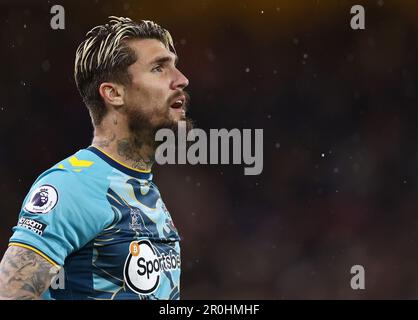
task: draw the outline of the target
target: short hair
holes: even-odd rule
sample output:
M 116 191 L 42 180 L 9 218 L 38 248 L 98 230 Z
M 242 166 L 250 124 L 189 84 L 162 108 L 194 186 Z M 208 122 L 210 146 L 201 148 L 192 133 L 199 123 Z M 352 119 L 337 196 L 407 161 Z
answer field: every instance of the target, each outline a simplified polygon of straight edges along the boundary
M 129 18 L 110 16 L 108 24 L 96 26 L 86 34 L 86 38 L 77 48 L 75 60 L 74 75 L 77 88 L 92 117 L 93 125 L 99 125 L 106 114 L 106 108 L 103 100 L 99 93 L 99 87 L 102 82 L 114 82 L 125 85 L 131 83 L 131 78 L 126 69 L 138 60 L 134 50 L 127 45 L 127 41 L 133 39 L 155 39 L 161 41 L 171 52 L 176 53 L 171 35 L 168 31 L 152 21 L 146 20 L 135 22 Z

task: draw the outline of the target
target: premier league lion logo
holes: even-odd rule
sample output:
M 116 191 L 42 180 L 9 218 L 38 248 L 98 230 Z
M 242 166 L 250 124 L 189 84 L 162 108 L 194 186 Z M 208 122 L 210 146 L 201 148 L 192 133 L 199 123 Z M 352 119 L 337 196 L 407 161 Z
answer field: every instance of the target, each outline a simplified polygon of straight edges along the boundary
M 47 185 L 45 184 L 33 190 L 24 208 L 28 212 L 36 214 L 44 214 L 50 212 L 54 208 L 58 201 L 58 193 L 56 189 L 51 185 Z
M 40 207 L 44 206 L 48 201 L 48 191 L 46 188 L 42 188 L 38 193 L 36 193 L 31 202 L 33 206 Z

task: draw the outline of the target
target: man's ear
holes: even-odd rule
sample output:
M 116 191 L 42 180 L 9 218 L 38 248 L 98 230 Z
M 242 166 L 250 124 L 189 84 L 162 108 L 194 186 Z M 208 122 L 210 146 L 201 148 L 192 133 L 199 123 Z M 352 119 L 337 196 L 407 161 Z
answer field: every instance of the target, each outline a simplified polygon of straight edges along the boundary
M 99 87 L 99 92 L 101 96 L 105 103 L 117 109 L 123 105 L 124 103 L 124 90 L 122 85 L 120 85 L 113 83 L 107 82 L 103 82 Z

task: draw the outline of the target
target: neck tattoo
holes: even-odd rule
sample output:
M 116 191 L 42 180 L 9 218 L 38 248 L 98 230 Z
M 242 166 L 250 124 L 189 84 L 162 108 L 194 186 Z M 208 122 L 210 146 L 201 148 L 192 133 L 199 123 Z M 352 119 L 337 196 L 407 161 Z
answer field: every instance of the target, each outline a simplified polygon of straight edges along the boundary
M 141 151 L 145 145 L 140 141 L 134 141 L 131 139 L 121 139 L 116 142 L 117 146 L 117 152 L 119 156 L 120 156 L 134 168 L 142 170 L 150 170 L 152 165 L 154 161 L 153 161 L 152 157 L 144 157 L 141 153 Z

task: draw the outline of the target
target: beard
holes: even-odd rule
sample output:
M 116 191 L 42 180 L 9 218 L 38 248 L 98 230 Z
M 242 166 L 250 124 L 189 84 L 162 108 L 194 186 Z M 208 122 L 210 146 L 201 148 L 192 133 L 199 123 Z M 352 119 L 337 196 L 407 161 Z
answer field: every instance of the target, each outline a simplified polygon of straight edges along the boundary
M 169 129 L 173 131 L 176 137 L 178 136 L 179 124 L 180 121 L 184 121 L 186 125 L 186 135 L 194 126 L 194 121 L 186 116 L 182 116 L 179 120 L 177 120 L 170 116 L 170 110 L 171 106 L 167 103 L 166 107 L 162 109 L 156 108 L 152 113 L 146 113 L 141 110 L 141 108 L 135 107 L 128 107 L 126 112 L 128 119 L 128 126 L 130 133 L 131 140 L 136 147 L 140 148 L 145 144 L 155 149 L 163 142 L 155 141 L 155 136 L 158 130 L 163 129 Z M 183 107 L 186 111 L 189 109 L 190 97 L 187 92 L 183 91 L 182 93 L 186 98 Z M 172 102 L 180 94 L 175 94 L 167 100 Z

